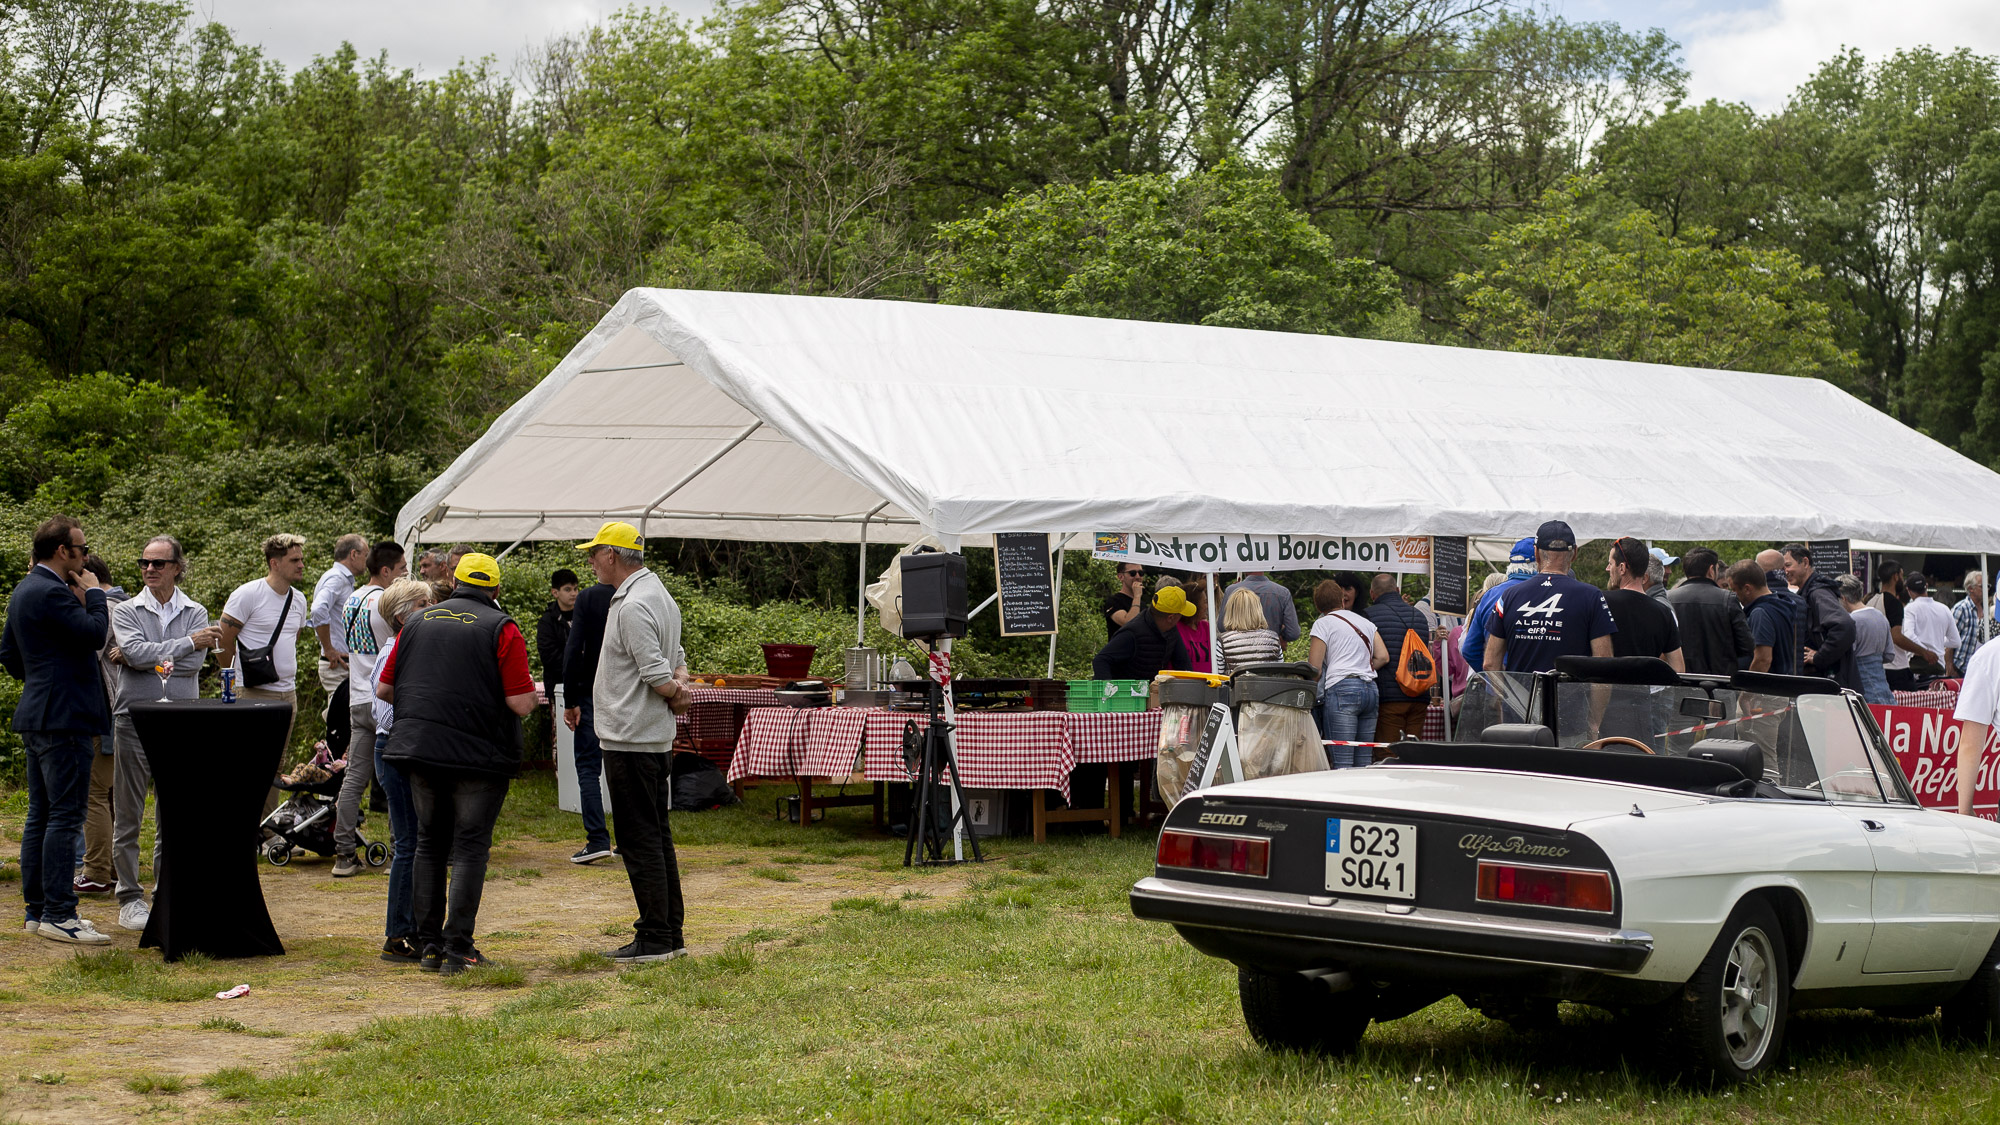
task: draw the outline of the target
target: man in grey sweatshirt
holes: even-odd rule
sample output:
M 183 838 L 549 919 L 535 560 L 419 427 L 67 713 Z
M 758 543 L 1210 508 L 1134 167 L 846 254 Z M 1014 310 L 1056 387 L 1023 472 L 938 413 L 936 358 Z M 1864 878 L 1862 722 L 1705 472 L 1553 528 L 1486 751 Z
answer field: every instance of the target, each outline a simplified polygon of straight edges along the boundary
M 681 650 L 681 613 L 657 575 L 643 566 L 644 543 L 633 525 L 612 521 L 582 547 L 599 579 L 614 588 L 592 690 L 595 727 L 603 752 L 603 771 L 609 784 L 616 837 L 639 912 L 631 942 L 607 956 L 620 963 L 661 961 L 685 955 L 684 908 L 670 826 L 672 745 L 675 733 L 674 701 L 685 699 L 688 688 L 675 674 Z
M 162 681 L 156 669 L 172 662 L 164 693 L 170 699 L 194 699 L 199 695 L 198 678 L 209 652 L 220 640 L 220 629 L 211 624 L 208 611 L 177 588 L 186 562 L 181 544 L 171 536 L 156 536 L 143 547 L 140 564 L 145 588 L 137 595 L 112 607 L 110 624 L 119 675 L 113 698 L 114 758 L 112 849 L 121 928 L 143 932 L 151 913 L 139 877 L 138 844 L 147 789 L 151 782 L 150 769 L 129 713 L 130 703 L 161 698 Z M 157 879 L 162 837 L 156 824 L 153 870 Z

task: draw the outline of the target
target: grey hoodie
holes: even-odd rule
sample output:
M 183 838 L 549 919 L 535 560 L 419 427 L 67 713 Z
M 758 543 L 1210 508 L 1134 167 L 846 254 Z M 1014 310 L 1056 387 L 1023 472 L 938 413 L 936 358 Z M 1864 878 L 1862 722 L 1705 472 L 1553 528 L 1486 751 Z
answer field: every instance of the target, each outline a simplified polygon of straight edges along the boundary
M 681 614 L 656 573 L 643 568 L 630 575 L 618 588 L 611 601 L 592 692 L 594 728 L 603 749 L 610 751 L 669 753 L 677 727 L 669 702 L 651 689 L 672 679 L 681 651 Z

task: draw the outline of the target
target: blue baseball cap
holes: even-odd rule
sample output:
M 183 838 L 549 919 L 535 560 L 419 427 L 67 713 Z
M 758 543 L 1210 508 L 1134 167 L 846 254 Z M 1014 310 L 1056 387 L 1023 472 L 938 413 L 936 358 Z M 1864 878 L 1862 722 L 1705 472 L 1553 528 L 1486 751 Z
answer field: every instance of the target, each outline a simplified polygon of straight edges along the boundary
M 1650 555 L 1661 563 L 1663 567 L 1671 567 L 1677 564 L 1679 560 L 1679 556 L 1669 556 L 1664 549 L 1656 546 L 1649 548 Z
M 1535 563 L 1535 536 L 1528 536 L 1518 540 L 1511 550 L 1509 561 L 1515 563 Z

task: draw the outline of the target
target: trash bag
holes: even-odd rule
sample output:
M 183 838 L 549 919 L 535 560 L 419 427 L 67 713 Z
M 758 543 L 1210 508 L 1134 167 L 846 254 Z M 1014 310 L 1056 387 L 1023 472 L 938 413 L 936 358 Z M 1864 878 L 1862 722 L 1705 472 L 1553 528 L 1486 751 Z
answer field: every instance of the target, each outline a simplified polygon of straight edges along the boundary
M 1157 787 L 1163 803 L 1170 809 L 1181 799 L 1207 720 L 1209 709 L 1208 705 L 1167 704 L 1162 707 L 1156 766 Z
M 675 811 L 704 811 L 738 803 L 738 798 L 721 770 L 712 763 L 696 754 L 676 752 L 672 766 L 671 808 Z
M 1246 702 L 1238 707 L 1236 716 L 1238 751 L 1246 780 L 1285 774 L 1320 771 L 1328 768 L 1326 753 L 1312 713 L 1308 710 L 1266 703 Z

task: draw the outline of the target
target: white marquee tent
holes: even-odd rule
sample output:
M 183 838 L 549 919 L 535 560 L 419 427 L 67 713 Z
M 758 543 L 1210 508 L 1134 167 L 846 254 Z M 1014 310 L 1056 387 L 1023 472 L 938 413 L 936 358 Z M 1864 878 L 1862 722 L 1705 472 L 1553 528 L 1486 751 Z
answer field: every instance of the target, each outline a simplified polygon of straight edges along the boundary
M 398 513 L 397 533 L 406 542 L 585 539 L 607 518 L 642 524 L 647 536 L 904 543 L 930 530 L 949 542 L 1000 532 L 1137 531 L 1494 536 L 1509 540 L 1556 516 L 1584 537 L 1858 539 L 1972 553 L 2000 546 L 2000 476 L 1819 380 L 1317 336 L 895 302 L 633 289 L 552 372 Z

